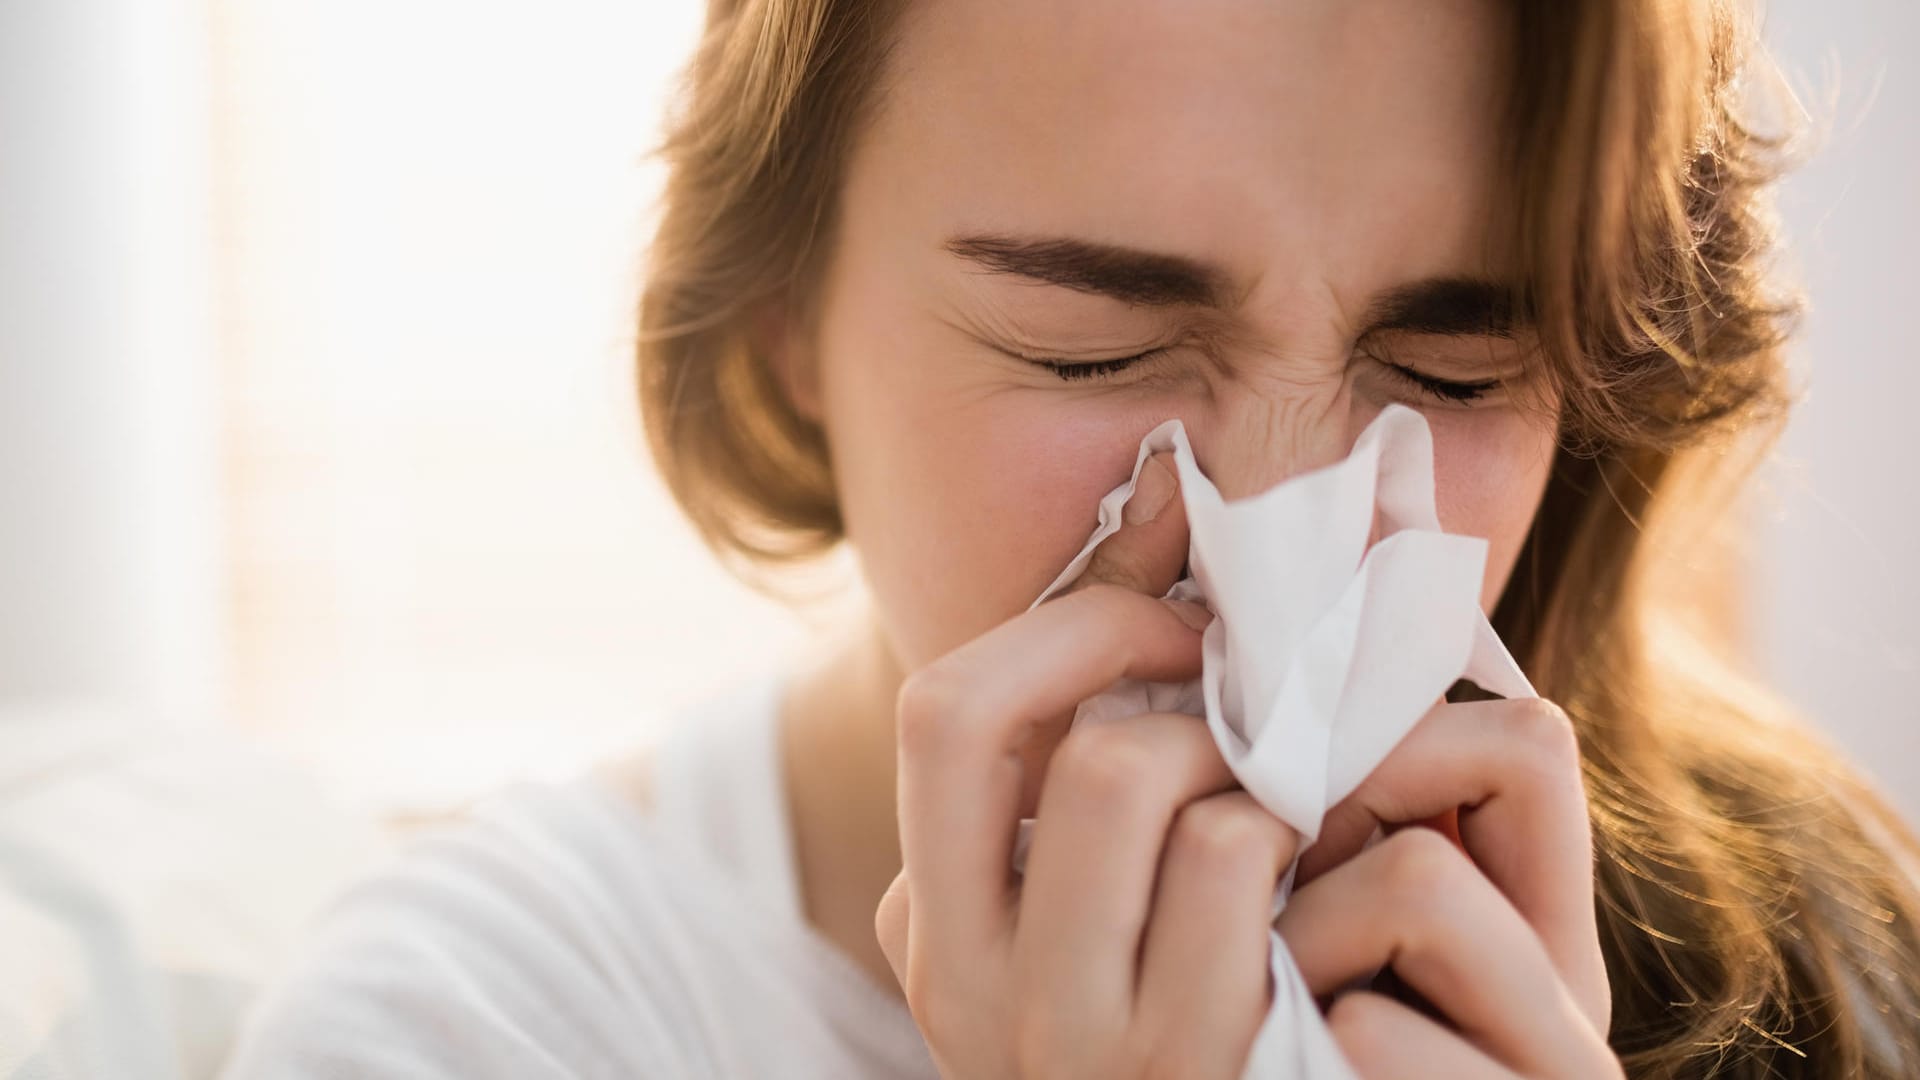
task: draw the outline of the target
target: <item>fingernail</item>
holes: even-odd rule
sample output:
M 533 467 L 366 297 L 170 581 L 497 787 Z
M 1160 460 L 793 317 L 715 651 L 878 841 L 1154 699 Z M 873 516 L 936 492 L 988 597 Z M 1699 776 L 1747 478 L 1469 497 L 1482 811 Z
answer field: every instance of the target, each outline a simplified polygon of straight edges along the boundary
M 1169 599 L 1162 600 L 1187 626 L 1197 631 L 1204 631 L 1211 622 L 1214 616 L 1209 610 L 1202 605 L 1190 601 Z
M 1123 510 L 1123 522 L 1129 525 L 1140 525 L 1149 523 L 1156 519 L 1177 491 L 1178 483 L 1173 474 L 1161 460 L 1161 454 L 1149 458 L 1142 468 L 1134 492 Z

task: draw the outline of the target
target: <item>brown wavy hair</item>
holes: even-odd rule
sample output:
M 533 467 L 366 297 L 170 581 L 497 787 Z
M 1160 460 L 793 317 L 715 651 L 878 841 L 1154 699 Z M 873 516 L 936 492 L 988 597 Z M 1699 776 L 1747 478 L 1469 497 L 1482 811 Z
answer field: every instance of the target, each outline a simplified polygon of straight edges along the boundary
M 1633 1076 L 1898 1076 L 1920 1074 L 1920 844 L 1876 793 L 1744 669 L 1738 649 L 1737 494 L 1777 434 L 1790 398 L 1782 353 L 1800 304 L 1769 279 L 1773 234 L 1765 197 L 1789 143 L 1742 123 L 1742 76 L 1765 71 L 1749 15 L 1731 0 L 1508 0 L 1517 53 L 1506 121 L 1511 235 L 1524 275 L 1522 300 L 1541 332 L 1537 362 L 1564 404 L 1561 439 L 1548 490 L 1493 621 L 1543 694 L 1566 708 L 1579 734 L 1596 849 L 1596 901 L 1613 997 L 1612 1044 Z M 807 314 L 835 231 L 842 166 L 877 93 L 901 0 L 715 0 L 659 151 L 670 169 L 639 309 L 640 405 L 654 458 L 669 488 L 713 550 L 750 581 L 767 584 L 763 571 L 831 548 L 844 538 L 822 432 L 793 409 L 755 345 L 755 315 L 772 301 Z

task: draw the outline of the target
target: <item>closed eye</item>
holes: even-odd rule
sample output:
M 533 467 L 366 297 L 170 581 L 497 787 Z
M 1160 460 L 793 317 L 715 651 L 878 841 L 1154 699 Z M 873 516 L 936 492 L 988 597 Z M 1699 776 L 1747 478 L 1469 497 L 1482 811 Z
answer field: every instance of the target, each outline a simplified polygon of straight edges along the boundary
M 1501 385 L 1501 379 L 1469 381 L 1447 380 L 1428 375 L 1408 366 L 1383 360 L 1375 360 L 1398 379 L 1433 399 L 1453 403 L 1467 404 L 1480 399 Z M 1093 380 L 1116 374 L 1136 364 L 1153 359 L 1168 350 L 1160 348 L 1124 357 L 1087 361 L 1073 361 L 1059 358 L 1035 357 L 1016 354 L 1018 358 L 1047 370 L 1066 381 Z
M 1167 351 L 1164 347 L 1125 357 L 1087 361 L 1074 361 L 1058 358 L 1034 357 L 1016 354 L 1020 359 L 1050 371 L 1060 378 L 1067 381 L 1094 379 L 1115 374 L 1138 363 L 1150 360 Z
M 1501 379 L 1492 379 L 1468 382 L 1441 379 L 1426 375 L 1410 367 L 1385 361 L 1378 361 L 1398 378 L 1419 390 L 1437 399 L 1457 403 L 1468 403 L 1481 398 L 1501 385 Z

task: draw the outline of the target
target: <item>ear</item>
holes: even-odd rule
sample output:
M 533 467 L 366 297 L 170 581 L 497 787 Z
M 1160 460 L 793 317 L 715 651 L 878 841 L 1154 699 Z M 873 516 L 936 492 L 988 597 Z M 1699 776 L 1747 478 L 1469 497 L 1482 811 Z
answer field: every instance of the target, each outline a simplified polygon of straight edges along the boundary
M 771 374 L 790 404 L 800 416 L 817 424 L 822 421 L 817 358 L 812 335 L 806 332 L 804 320 L 794 318 L 789 304 L 783 299 L 770 299 L 754 313 L 751 326 L 751 348 L 768 364 Z

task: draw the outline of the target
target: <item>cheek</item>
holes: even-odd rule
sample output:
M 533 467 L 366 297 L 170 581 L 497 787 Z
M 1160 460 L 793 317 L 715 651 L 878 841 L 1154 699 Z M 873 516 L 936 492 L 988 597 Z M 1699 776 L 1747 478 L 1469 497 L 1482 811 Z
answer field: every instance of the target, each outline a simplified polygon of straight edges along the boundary
M 890 334 L 884 318 L 868 318 L 859 331 L 832 343 L 821 386 L 842 512 L 884 629 L 902 667 L 911 671 L 1024 610 L 1083 544 L 1097 523 L 1097 500 L 1129 475 L 1139 441 L 1160 417 L 1136 410 L 1062 408 L 1058 392 L 1011 385 L 1002 377 L 983 377 L 980 358 L 950 355 L 924 341 L 914 341 L 905 326 Z
M 1555 448 L 1555 431 L 1538 418 L 1512 410 L 1489 411 L 1480 414 L 1464 410 L 1430 417 L 1434 437 L 1437 512 L 1444 531 L 1482 537 L 1489 541 L 1487 569 L 1482 592 L 1482 608 L 1491 613 L 1504 589 L 1541 501 L 1549 475 Z
M 848 527 L 903 663 L 912 668 L 966 642 L 1025 609 L 1081 547 L 1097 523 L 1097 501 L 1128 475 L 1143 428 L 1132 431 L 1105 420 L 1068 418 L 1055 411 L 1003 401 L 992 407 L 935 409 L 918 416 L 904 409 L 892 415 L 901 424 L 886 445 L 888 480 L 870 475 L 848 483 Z

